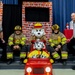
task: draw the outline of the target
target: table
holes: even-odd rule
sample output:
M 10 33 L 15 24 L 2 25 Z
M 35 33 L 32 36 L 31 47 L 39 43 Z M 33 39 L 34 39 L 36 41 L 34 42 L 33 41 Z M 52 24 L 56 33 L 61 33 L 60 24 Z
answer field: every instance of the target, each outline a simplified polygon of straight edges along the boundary
M 64 34 L 68 40 L 69 39 L 72 37 L 73 33 L 73 29 L 64 29 Z

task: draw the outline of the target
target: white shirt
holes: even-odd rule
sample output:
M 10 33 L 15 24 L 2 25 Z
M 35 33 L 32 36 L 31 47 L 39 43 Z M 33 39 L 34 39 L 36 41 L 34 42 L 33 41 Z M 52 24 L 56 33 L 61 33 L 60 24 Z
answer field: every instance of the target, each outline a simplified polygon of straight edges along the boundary
M 70 21 L 70 29 L 73 29 L 73 21 Z
M 0 27 L 0 33 L 2 31 L 2 27 Z
M 73 25 L 73 36 L 75 39 L 75 22 Z
M 73 29 L 73 36 L 75 39 L 75 23 L 72 22 L 74 21 L 70 21 L 70 29 Z

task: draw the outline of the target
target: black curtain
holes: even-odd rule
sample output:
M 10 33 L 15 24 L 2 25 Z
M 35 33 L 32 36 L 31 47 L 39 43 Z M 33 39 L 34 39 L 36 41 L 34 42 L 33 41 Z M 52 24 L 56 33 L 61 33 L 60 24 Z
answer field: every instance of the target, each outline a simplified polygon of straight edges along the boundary
M 3 28 L 4 38 L 7 44 L 8 38 L 14 31 L 14 27 L 17 25 L 23 26 L 22 25 L 22 9 L 21 5 L 8 5 L 4 4 L 3 7 L 3 20 L 2 24 Z

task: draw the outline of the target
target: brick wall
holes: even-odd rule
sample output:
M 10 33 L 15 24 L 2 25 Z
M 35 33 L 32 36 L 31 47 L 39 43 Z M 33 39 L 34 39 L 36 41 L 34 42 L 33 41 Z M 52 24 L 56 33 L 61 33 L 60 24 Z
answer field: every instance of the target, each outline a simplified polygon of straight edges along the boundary
M 3 5 L 1 0 L 0 3 L 0 27 L 2 27 L 2 19 L 3 9 Z
M 42 23 L 44 30 L 45 28 L 46 34 L 46 36 L 48 40 L 52 31 L 51 29 L 52 23 L 52 2 L 26 2 L 24 1 L 22 5 L 22 30 L 24 34 L 25 34 L 28 39 L 29 39 L 31 35 L 31 31 L 33 27 L 34 23 L 37 23 L 35 22 L 29 22 L 25 21 L 25 7 L 36 7 L 49 8 L 49 13 L 50 19 L 49 17 L 49 22 L 39 22 Z

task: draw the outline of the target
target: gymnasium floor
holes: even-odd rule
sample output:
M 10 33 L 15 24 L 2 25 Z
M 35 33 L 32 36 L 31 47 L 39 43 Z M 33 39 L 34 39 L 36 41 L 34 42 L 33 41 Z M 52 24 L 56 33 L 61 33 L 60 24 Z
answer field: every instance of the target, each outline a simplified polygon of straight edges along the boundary
M 0 75 L 24 75 L 24 70 L 22 69 L 13 69 L 9 70 L 11 69 L 7 69 L 5 70 L 0 70 Z M 67 69 L 53 69 L 53 75 L 75 75 L 75 70 Z

